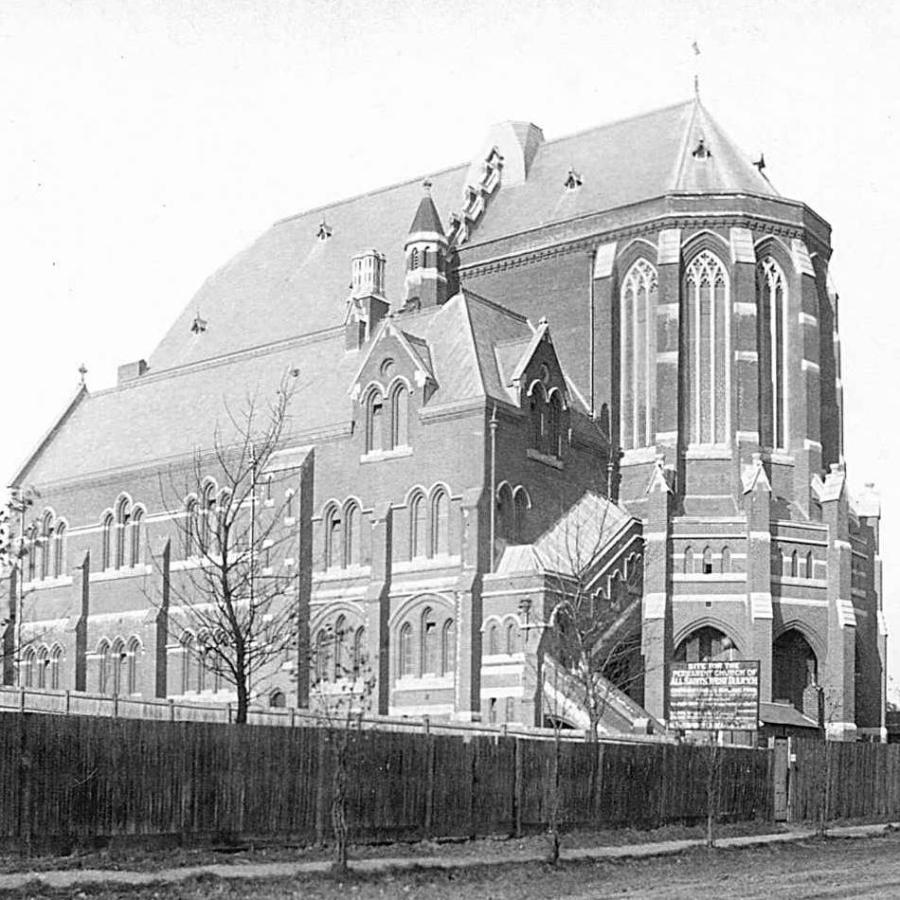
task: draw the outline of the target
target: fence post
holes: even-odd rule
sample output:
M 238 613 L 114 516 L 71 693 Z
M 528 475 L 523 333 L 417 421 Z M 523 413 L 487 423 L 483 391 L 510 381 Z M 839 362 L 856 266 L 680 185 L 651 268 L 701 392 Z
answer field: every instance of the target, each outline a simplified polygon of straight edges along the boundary
M 24 712 L 26 708 L 26 691 L 24 686 L 20 688 L 20 712 Z
M 171 722 L 175 722 L 175 704 L 173 699 L 169 697 L 168 701 L 169 709 L 169 718 Z
M 67 689 L 65 692 L 65 714 L 68 715 L 70 714 L 70 706 L 71 702 L 70 691 Z
M 113 697 L 113 718 L 118 718 L 119 697 L 117 693 Z
M 423 724 L 423 731 L 426 736 L 430 735 L 431 731 L 430 726 L 430 716 L 424 714 L 422 718 Z
M 520 738 L 514 738 L 514 786 L 513 807 L 514 837 L 518 838 L 522 836 L 522 812 L 523 790 L 524 785 L 522 759 L 522 742 Z

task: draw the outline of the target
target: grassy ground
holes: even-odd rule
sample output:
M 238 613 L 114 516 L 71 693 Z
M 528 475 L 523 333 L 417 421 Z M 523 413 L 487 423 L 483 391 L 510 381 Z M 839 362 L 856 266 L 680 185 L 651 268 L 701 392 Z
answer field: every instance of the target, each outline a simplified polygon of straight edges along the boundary
M 694 900 L 697 896 L 730 897 L 764 900 L 782 896 L 798 900 L 809 898 L 892 898 L 900 895 L 900 834 L 894 833 L 870 839 L 819 839 L 735 850 L 694 850 L 670 857 L 616 861 L 565 863 L 557 868 L 535 863 L 472 866 L 452 871 L 418 870 L 336 880 L 326 877 L 233 881 L 204 877 L 173 885 L 157 885 L 130 890 L 99 885 L 74 892 L 52 892 L 37 887 L 5 895 L 12 898 L 53 898 L 157 900 L 224 898 L 330 900 L 341 898 L 404 898 L 430 900 L 449 898 L 477 898 L 481 900 L 564 900 L 596 900 L 613 897 L 647 898 L 651 900 Z
M 149 850 L 114 844 L 101 851 L 79 852 L 63 856 L 30 856 L 10 855 L 0 857 L 0 873 L 78 869 L 112 869 L 151 872 L 162 869 L 210 864 L 234 864 L 331 860 L 329 846 L 253 845 L 249 844 L 215 848 L 176 848 Z M 439 855 L 443 857 L 485 857 L 520 853 L 524 856 L 542 853 L 549 843 L 545 834 L 536 834 L 521 838 L 502 837 L 460 841 L 427 841 L 353 846 L 350 858 L 363 859 L 390 857 L 422 857 Z M 651 830 L 628 828 L 568 832 L 562 836 L 562 848 L 627 845 L 661 841 L 704 838 L 704 826 L 673 825 Z M 720 826 L 717 833 L 721 837 L 769 833 L 783 829 L 770 823 L 751 822 Z

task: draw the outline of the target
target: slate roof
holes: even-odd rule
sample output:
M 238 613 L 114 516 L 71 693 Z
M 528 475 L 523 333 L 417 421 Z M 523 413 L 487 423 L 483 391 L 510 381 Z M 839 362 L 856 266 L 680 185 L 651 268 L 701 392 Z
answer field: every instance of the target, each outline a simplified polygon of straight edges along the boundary
M 759 706 L 759 718 L 762 723 L 770 725 L 784 725 L 814 729 L 818 729 L 817 723 L 811 718 L 797 710 L 791 705 L 780 703 L 760 701 Z
M 590 490 L 531 545 L 514 545 L 506 547 L 495 571 L 507 575 L 550 572 L 563 575 L 575 573 L 592 562 L 607 544 L 633 517 L 616 504 Z
M 412 222 L 422 210 L 421 177 L 300 214 L 277 223 L 208 279 L 181 314 L 148 361 L 153 372 L 303 334 L 309 334 L 341 324 L 348 292 L 351 257 L 365 247 L 376 247 L 387 259 L 385 285 L 388 300 L 398 304 L 403 298 L 404 262 L 403 247 Z M 524 183 L 495 189 L 484 213 L 470 229 L 469 246 L 541 226 L 667 194 L 702 191 L 747 193 L 774 197 L 778 194 L 731 142 L 698 101 L 694 100 L 539 145 Z M 431 211 L 444 222 L 462 209 L 470 161 L 431 176 Z M 209 324 L 201 340 L 194 340 L 189 327 L 198 310 Z M 582 187 L 567 192 L 563 184 L 570 165 L 582 176 Z M 700 161 L 691 156 L 701 135 L 712 156 Z M 324 241 L 316 236 L 324 220 L 332 232 Z
M 436 233 L 441 235 L 445 234 L 438 212 L 430 195 L 426 193 L 421 199 L 410 229 L 410 233 L 418 233 L 429 232 Z
M 367 349 L 345 352 L 343 328 L 312 337 L 289 341 L 262 350 L 138 378 L 113 389 L 80 395 L 26 469 L 28 480 L 40 484 L 151 465 L 190 454 L 198 447 L 208 447 L 218 426 L 224 442 L 238 438 L 226 410 L 240 414 L 251 396 L 261 403 L 273 397 L 286 373 L 297 372 L 288 381 L 297 385 L 284 435 L 312 443 L 317 435 L 348 427 L 353 411 L 350 389 Z M 512 338 L 527 348 L 534 330 L 526 319 L 469 292 L 460 292 L 443 306 L 390 318 L 389 325 L 401 332 L 410 348 L 432 374 L 437 385 L 428 407 L 480 399 L 510 401 L 498 372 L 494 345 Z

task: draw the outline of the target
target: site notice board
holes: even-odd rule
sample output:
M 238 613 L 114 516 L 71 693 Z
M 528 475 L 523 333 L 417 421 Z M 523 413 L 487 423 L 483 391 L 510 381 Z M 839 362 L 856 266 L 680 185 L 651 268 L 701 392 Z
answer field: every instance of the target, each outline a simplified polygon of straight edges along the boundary
M 737 660 L 672 663 L 669 705 L 669 727 L 687 730 L 757 730 L 759 720 L 759 660 Z

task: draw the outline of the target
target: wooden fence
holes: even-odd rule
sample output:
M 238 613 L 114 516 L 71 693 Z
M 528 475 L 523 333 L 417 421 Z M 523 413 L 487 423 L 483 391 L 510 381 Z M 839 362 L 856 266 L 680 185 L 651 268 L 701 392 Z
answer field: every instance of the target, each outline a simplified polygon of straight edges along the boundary
M 861 818 L 874 819 L 900 819 L 900 744 L 824 742 L 811 740 L 794 740 L 791 745 L 793 759 L 790 769 L 790 818 L 795 821 L 821 821 L 824 809 L 826 821 Z
M 0 843 L 15 847 L 86 847 L 121 839 L 165 838 L 191 844 L 250 838 L 308 841 L 328 839 L 335 735 L 320 727 L 241 727 L 212 723 L 0 713 Z M 460 736 L 368 730 L 355 734 L 350 750 L 349 815 L 353 839 L 447 837 L 519 833 L 546 827 L 554 799 L 555 765 L 559 753 L 559 822 L 564 826 L 652 826 L 703 819 L 706 809 L 706 774 L 711 756 L 709 747 L 650 743 L 560 743 L 503 736 Z M 770 819 L 772 812 L 771 751 L 721 747 L 721 811 L 731 820 Z

